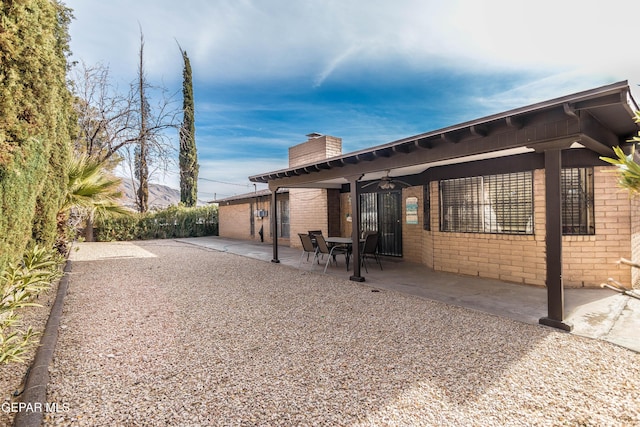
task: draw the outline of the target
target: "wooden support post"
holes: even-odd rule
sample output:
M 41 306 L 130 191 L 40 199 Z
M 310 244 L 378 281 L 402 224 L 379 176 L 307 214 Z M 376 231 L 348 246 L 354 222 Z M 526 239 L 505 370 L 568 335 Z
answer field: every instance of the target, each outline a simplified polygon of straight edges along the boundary
M 353 243 L 352 247 L 353 265 L 353 275 L 349 277 L 351 281 L 364 282 L 365 278 L 361 276 L 360 251 L 361 253 L 360 240 L 360 192 L 358 188 L 358 180 L 362 178 L 362 175 L 357 175 L 355 176 L 347 177 L 350 185 L 351 208 L 352 224 L 352 239 Z
M 540 324 L 568 331 L 572 330 L 572 326 L 564 322 L 564 294 L 562 272 L 562 222 L 561 165 L 561 149 L 550 149 L 545 151 L 545 180 L 546 214 L 546 277 L 548 316 L 538 320 Z
M 276 263 L 280 263 L 280 260 L 278 258 L 278 230 L 277 199 L 277 195 L 278 187 L 273 187 L 269 186 L 272 192 L 271 199 L 271 227 L 273 243 L 272 245 L 273 249 L 273 257 L 271 262 Z

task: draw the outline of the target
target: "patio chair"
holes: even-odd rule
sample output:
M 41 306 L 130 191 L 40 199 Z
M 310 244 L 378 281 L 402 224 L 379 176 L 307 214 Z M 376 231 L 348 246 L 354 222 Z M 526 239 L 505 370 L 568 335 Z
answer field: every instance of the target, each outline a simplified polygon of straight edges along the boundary
M 361 265 L 365 267 L 365 270 L 368 274 L 368 269 L 366 263 L 366 258 L 373 258 L 379 264 L 381 271 L 383 268 L 380 259 L 377 253 L 378 239 L 379 233 L 372 231 L 366 233 L 360 256 L 361 261 Z
M 309 235 L 315 248 L 316 245 L 316 240 L 315 236 L 318 235 L 322 235 L 322 231 L 320 230 L 310 230 L 309 232 L 308 230 L 308 235 Z
M 308 262 L 309 258 L 309 254 L 314 254 L 314 259 L 313 257 L 312 263 L 317 257 L 317 250 L 314 246 L 311 240 L 311 237 L 307 234 L 302 233 L 298 233 L 303 247 L 303 251 L 301 255 L 298 268 L 300 269 L 303 258 L 306 253 Z
M 345 262 L 349 263 L 348 262 L 349 252 L 347 248 L 343 246 L 339 245 L 335 245 L 329 248 L 323 236 L 321 235 L 316 235 L 317 246 L 317 250 L 316 257 L 320 255 L 320 254 L 327 255 L 327 261 L 324 269 L 324 273 L 326 273 L 327 268 L 332 259 L 337 263 L 336 256 L 338 254 L 345 254 Z

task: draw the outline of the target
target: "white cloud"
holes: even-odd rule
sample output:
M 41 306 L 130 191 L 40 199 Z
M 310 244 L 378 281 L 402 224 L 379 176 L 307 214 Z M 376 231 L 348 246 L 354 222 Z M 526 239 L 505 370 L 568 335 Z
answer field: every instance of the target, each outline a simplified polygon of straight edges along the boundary
M 552 99 L 561 96 L 586 90 L 611 82 L 601 76 L 594 75 L 584 70 L 573 70 L 534 80 L 528 81 L 527 83 L 513 87 L 505 91 L 494 93 L 487 97 L 475 97 L 471 99 L 471 102 L 485 110 L 487 115 L 525 106 Z
M 190 55 L 196 74 L 202 78 L 221 79 L 239 79 L 296 76 L 308 76 L 310 85 L 321 84 L 337 67 L 364 67 L 401 57 L 415 66 L 427 69 L 449 63 L 462 64 L 468 69 L 569 68 L 588 68 L 595 72 L 638 73 L 640 57 L 633 50 L 634 26 L 625 23 L 624 17 L 636 15 L 640 6 L 633 0 L 610 0 L 604 4 L 599 0 L 541 0 L 534 3 L 502 0 L 462 0 L 449 2 L 410 0 L 310 0 L 299 2 L 284 0 L 190 0 L 183 2 L 151 0 L 96 2 L 69 0 L 70 7 L 75 8 L 77 20 L 72 24 L 72 46 L 75 52 L 89 63 L 101 61 L 117 65 L 121 72 L 134 75 L 139 44 L 139 24 L 145 36 L 146 66 L 153 75 L 180 76 L 181 62 L 174 39 L 178 40 Z M 74 32 L 83 36 L 73 37 Z
M 463 92 L 446 108 L 470 109 L 471 118 L 511 109 L 614 81 L 628 79 L 634 91 L 640 81 L 640 57 L 634 44 L 637 38 L 629 17 L 638 16 L 640 4 L 637 0 L 540 0 L 531 3 L 508 0 L 324 0 L 184 0 L 113 0 L 108 2 L 67 0 L 67 5 L 75 10 L 76 20 L 71 23 L 72 51 L 89 65 L 101 62 L 110 65 L 112 76 L 127 83 L 135 78 L 141 26 L 145 39 L 145 65 L 149 77 L 180 87 L 182 76 L 182 62 L 175 40 L 189 53 L 195 80 L 214 85 L 231 82 L 257 83 L 277 79 L 283 86 L 302 79 L 310 89 L 321 86 L 338 76 L 360 75 L 355 71 L 394 72 L 396 68 L 409 67 L 416 76 L 438 69 L 459 75 L 481 73 L 490 77 L 507 71 L 511 76 L 522 74 L 525 83 L 500 91 L 481 90 L 482 96 Z M 230 135 L 236 128 L 242 143 L 212 139 L 211 148 L 203 147 L 203 154 L 219 144 L 236 152 L 269 145 L 280 153 L 305 137 L 300 126 L 317 126 L 316 122 L 302 123 L 268 122 L 270 135 L 262 134 L 261 123 L 250 120 L 259 114 L 241 116 L 237 123 L 223 122 L 229 109 L 247 109 L 247 102 L 212 104 L 222 101 L 214 97 L 198 103 L 197 120 L 197 130 L 202 136 L 223 129 Z M 357 148 L 352 141 L 367 145 L 372 134 L 392 136 L 405 131 L 406 122 L 392 123 L 389 117 L 379 117 L 366 110 L 367 116 L 355 109 L 332 121 L 330 129 L 310 129 L 306 132 L 352 133 L 352 140 L 345 139 L 345 147 Z M 201 176 L 214 171 L 213 180 L 247 183 L 247 176 L 286 167 L 286 153 L 279 159 L 258 159 L 245 162 L 201 160 Z M 298 118 L 294 113 L 323 107 L 306 104 L 287 104 L 285 99 L 269 98 L 250 107 L 276 110 Z M 200 183 L 208 193 L 234 194 L 245 189 Z M 345 106 L 330 105 L 331 110 L 314 115 L 324 119 Z M 424 122 L 424 130 L 431 130 L 430 123 Z M 446 92 L 456 94 L 456 87 Z

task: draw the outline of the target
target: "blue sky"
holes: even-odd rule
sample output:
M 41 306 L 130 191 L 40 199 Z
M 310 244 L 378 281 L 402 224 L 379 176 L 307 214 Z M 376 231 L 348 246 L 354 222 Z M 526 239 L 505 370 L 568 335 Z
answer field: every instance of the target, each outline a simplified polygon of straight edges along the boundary
M 342 137 L 345 153 L 625 79 L 636 89 L 640 81 L 640 49 L 633 18 L 640 15 L 640 3 L 636 0 L 540 0 L 533 2 L 510 0 L 228 0 L 114 0 L 108 1 L 66 0 L 66 5 L 74 10 L 75 19 L 70 26 L 72 57 L 89 65 L 100 63 L 109 66 L 112 80 L 123 88 L 136 77 L 140 27 L 145 37 L 145 66 L 149 81 L 179 93 L 182 83 L 182 61 L 176 39 L 189 55 L 193 71 L 196 106 L 196 138 L 200 166 L 199 199 L 210 200 L 254 190 L 247 176 L 287 167 L 288 147 L 305 141 L 308 133 L 315 132 Z M 153 179 L 178 188 L 177 167 L 168 173 Z

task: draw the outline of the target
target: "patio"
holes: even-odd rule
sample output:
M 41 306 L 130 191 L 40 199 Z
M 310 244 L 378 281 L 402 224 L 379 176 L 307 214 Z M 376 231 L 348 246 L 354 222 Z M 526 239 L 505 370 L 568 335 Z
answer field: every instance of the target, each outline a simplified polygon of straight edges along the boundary
M 531 324 L 538 324 L 538 320 L 547 313 L 547 296 L 545 288 L 509 283 L 500 281 L 433 271 L 421 264 L 406 262 L 398 258 L 384 257 L 382 272 L 375 264 L 370 266 L 364 284 L 375 288 L 392 290 L 483 312 Z M 640 301 L 606 289 L 579 289 L 567 288 L 565 292 L 565 304 L 568 322 L 574 326 L 572 334 L 609 341 L 640 353 Z M 272 259 L 272 248 L 270 244 L 216 237 L 178 239 L 181 241 L 219 251 L 232 253 L 268 262 Z M 302 250 L 280 246 L 278 258 L 282 264 L 297 268 Z M 344 258 L 340 255 L 337 268 L 332 262 L 327 270 L 328 275 L 348 279 L 351 272 L 345 271 Z M 323 265 L 312 266 L 308 263 L 303 263 L 300 271 L 322 274 Z

